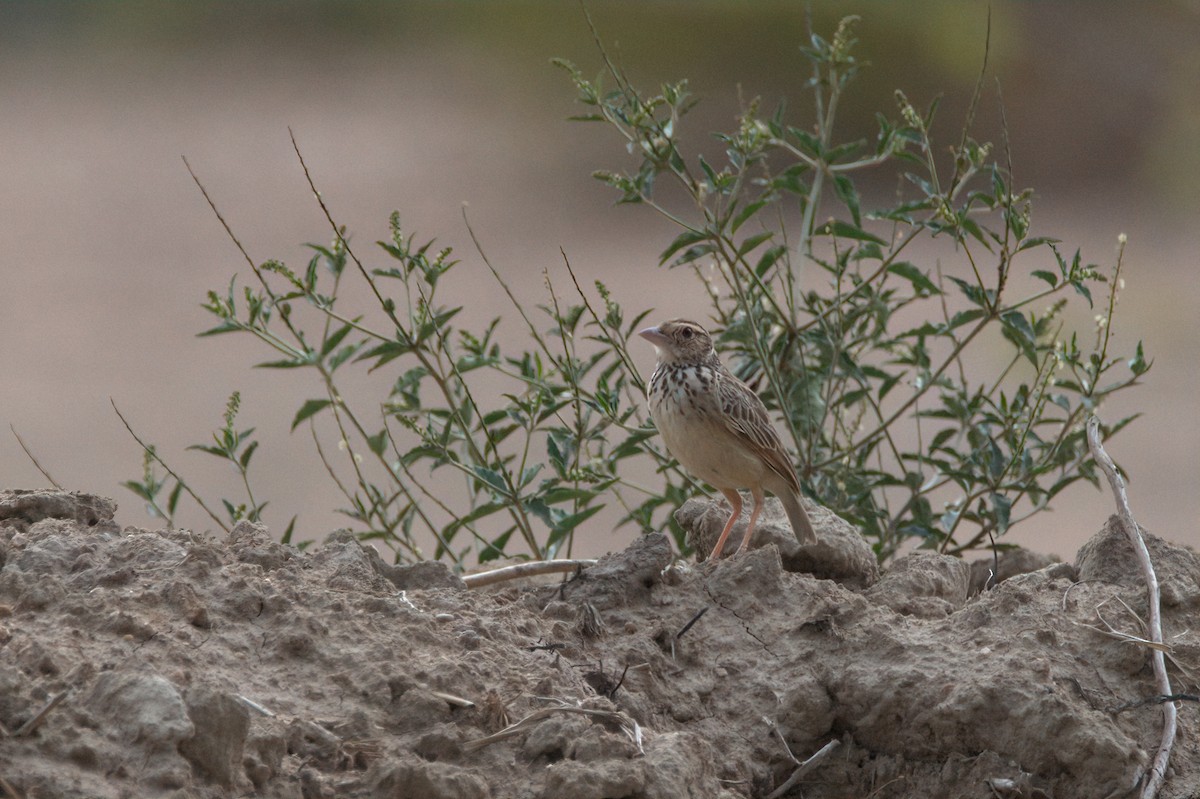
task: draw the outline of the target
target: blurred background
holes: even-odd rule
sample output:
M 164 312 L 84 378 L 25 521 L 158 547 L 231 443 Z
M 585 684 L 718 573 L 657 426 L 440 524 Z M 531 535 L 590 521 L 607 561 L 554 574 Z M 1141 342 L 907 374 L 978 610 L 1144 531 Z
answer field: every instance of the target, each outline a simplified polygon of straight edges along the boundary
M 549 59 L 564 56 L 595 76 L 601 61 L 579 5 L 560 2 L 34 2 L 0 3 L 0 342 L 0 421 L 13 427 L 64 487 L 116 497 L 123 525 L 157 526 L 120 482 L 141 477 L 142 454 L 109 406 L 111 396 L 138 430 L 208 498 L 237 495 L 237 475 L 211 457 L 184 449 L 218 428 L 227 396 L 242 391 L 242 426 L 256 425 L 262 444 L 253 465 L 257 494 L 271 500 L 265 519 L 277 533 L 297 514 L 297 537 L 320 538 L 343 523 L 332 509 L 341 503 L 303 431 L 287 432 L 299 403 L 319 393 L 306 374 L 251 369 L 270 354 L 239 337 L 195 338 L 214 321 L 199 305 L 246 267 L 187 174 L 179 156 L 185 154 L 252 257 L 303 266 L 311 254 L 301 245 L 331 238 L 287 139 L 291 126 L 330 209 L 367 255 L 387 231 L 388 213 L 399 209 L 406 229 L 454 247 L 478 294 L 459 299 L 489 316 L 510 313 L 471 245 L 462 217 L 463 203 L 491 260 L 530 304 L 543 301 L 542 270 L 565 282 L 560 246 L 584 279 L 605 279 L 630 314 L 654 306 L 653 318 L 706 315 L 707 299 L 692 276 L 657 267 L 658 254 L 676 233 L 646 209 L 613 205 L 616 194 L 590 177 L 592 170 L 622 168 L 630 158 L 611 129 L 566 121 L 581 110 L 567 78 Z M 807 112 L 806 7 L 818 32 L 829 34 L 845 14 L 861 14 L 859 57 L 871 63 L 844 101 L 843 135 L 871 135 L 876 110 L 896 117 L 893 91 L 900 87 L 919 108 L 941 95 L 939 134 L 947 146 L 956 139 L 982 62 L 991 12 L 990 75 L 974 135 L 1000 142 L 999 80 L 1017 187 L 1036 187 L 1033 235 L 1055 235 L 1107 270 L 1115 261 L 1118 234 L 1129 236 L 1114 348 L 1128 354 L 1142 338 L 1155 365 L 1143 383 L 1104 411 L 1107 419 L 1140 411 L 1142 418 L 1107 446 L 1130 474 L 1133 511 L 1148 530 L 1178 542 L 1200 544 L 1199 426 L 1200 304 L 1200 2 L 812 2 L 593 1 L 588 4 L 599 33 L 634 82 L 645 89 L 686 76 L 701 103 L 685 125 L 693 142 L 733 125 L 740 97 L 761 96 L 768 109 L 786 95 L 801 119 Z M 1069 557 L 1113 512 L 1112 496 L 1082 484 L 1060 499 L 1057 510 L 1018 527 L 1009 540 Z M 0 436 L 0 487 L 33 488 L 46 483 L 7 429 Z M 624 547 L 638 530 L 592 524 L 576 555 Z M 179 519 L 200 530 L 212 524 L 189 504 Z M 635 347 L 646 375 L 653 367 L 653 351 Z

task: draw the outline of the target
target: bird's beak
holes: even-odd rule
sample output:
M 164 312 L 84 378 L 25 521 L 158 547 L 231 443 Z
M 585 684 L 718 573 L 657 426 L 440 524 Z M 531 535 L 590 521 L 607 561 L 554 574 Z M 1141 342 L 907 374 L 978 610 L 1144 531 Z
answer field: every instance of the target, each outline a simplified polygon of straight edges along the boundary
M 661 348 L 665 346 L 668 338 L 663 334 L 657 326 L 653 326 L 639 331 L 638 335 L 642 337 L 651 343 L 657 348 Z

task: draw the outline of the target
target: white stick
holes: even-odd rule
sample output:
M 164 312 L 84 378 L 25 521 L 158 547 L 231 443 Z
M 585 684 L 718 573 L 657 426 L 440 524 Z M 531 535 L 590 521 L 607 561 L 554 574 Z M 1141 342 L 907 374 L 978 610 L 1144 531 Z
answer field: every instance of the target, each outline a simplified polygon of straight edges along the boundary
M 1106 475 L 1116 500 L 1118 516 L 1138 560 L 1147 587 L 1149 603 L 1149 638 L 1160 646 L 1163 642 L 1161 620 L 1159 586 L 1150 555 L 1132 514 L 1124 482 L 1118 473 L 1114 463 L 1104 449 L 1099 439 L 1099 419 L 1093 415 L 1087 421 L 1087 436 L 1090 450 L 1097 463 Z M 1173 700 L 1162 703 L 1164 722 L 1162 739 L 1141 792 L 1142 799 L 1155 799 L 1162 785 L 1176 734 L 1177 722 L 1177 707 Z M 1152 662 L 1158 693 L 1164 697 L 1171 696 L 1172 692 L 1162 649 L 1155 647 L 1151 651 Z
M 475 588 L 511 579 L 555 573 L 565 573 L 574 571 L 582 567 L 593 565 L 598 561 L 594 559 L 561 559 L 557 560 L 533 561 L 513 565 L 475 574 L 463 575 L 462 579 L 468 588 Z
M 767 799 L 777 799 L 790 791 L 806 773 L 810 771 L 827 756 L 839 746 L 841 742 L 835 739 L 830 741 L 800 764 L 793 772 L 788 779 L 767 797 Z

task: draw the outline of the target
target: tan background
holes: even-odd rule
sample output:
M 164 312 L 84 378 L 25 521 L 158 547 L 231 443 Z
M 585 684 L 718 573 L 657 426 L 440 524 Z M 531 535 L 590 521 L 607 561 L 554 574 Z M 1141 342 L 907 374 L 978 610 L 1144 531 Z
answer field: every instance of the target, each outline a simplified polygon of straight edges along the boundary
M 329 509 L 339 503 L 303 435 L 286 432 L 297 406 L 316 392 L 306 375 L 250 370 L 268 354 L 239 338 L 196 339 L 212 321 L 199 307 L 208 289 L 221 289 L 243 265 L 191 182 L 179 158 L 185 153 L 256 260 L 279 258 L 299 267 L 309 258 L 301 243 L 330 237 L 291 152 L 286 128 L 293 127 L 332 210 L 363 246 L 386 235 L 387 213 L 399 208 L 407 228 L 455 247 L 484 292 L 463 299 L 484 314 L 507 313 L 470 245 L 460 214 L 463 201 L 490 256 L 528 302 L 539 302 L 543 268 L 561 277 L 561 245 L 584 276 L 607 280 L 631 311 L 650 303 L 658 316 L 703 315 L 704 299 L 692 278 L 656 268 L 657 254 L 674 233 L 643 210 L 619 207 L 589 173 L 623 165 L 623 147 L 607 129 L 564 121 L 578 110 L 571 87 L 549 58 L 566 56 L 594 75 L 600 64 L 579 8 L 572 3 L 30 3 L 0 5 L 0 342 L 0 421 L 14 425 L 61 484 L 118 498 L 125 524 L 151 524 L 119 481 L 139 476 L 142 457 L 107 404 L 111 395 L 137 427 L 210 498 L 235 492 L 231 471 L 183 448 L 215 428 L 230 390 L 243 391 L 243 422 L 257 425 L 263 444 L 255 463 L 258 492 L 272 501 L 266 520 L 277 530 L 298 513 L 301 534 L 318 538 L 340 522 Z M 1112 265 L 1118 233 L 1130 236 L 1116 347 L 1127 352 L 1142 337 L 1156 364 L 1144 383 L 1107 415 L 1142 411 L 1145 416 L 1109 448 L 1131 472 L 1133 509 L 1145 527 L 1178 541 L 1199 544 L 1200 486 L 1196 477 L 1198 360 L 1197 213 L 1200 209 L 1200 17 L 1196 2 L 992 4 L 992 74 L 1001 80 L 1018 183 L 1037 187 L 1036 232 L 1055 235 L 1105 267 Z M 703 102 L 690 125 L 694 136 L 733 124 L 739 86 L 773 104 L 783 94 L 804 114 L 801 3 L 591 3 L 601 33 L 639 85 L 687 76 Z M 919 106 L 943 93 L 942 141 L 954 138 L 982 58 L 988 3 L 924 2 L 879 4 L 815 3 L 816 25 L 825 32 L 842 13 L 863 13 L 861 55 L 875 65 L 847 101 L 846 128 L 868 128 L 874 110 L 893 112 L 890 91 L 901 86 Z M 1056 513 L 1020 527 L 1013 539 L 1069 555 L 1111 512 L 1111 498 L 1084 485 L 1065 497 Z M 0 439 L 0 486 L 35 487 L 43 481 L 6 429 Z M 591 527 L 589 551 L 621 547 L 636 530 Z M 996 95 L 991 90 L 980 116 L 980 138 L 997 137 Z M 203 528 L 205 519 L 189 508 L 182 521 Z

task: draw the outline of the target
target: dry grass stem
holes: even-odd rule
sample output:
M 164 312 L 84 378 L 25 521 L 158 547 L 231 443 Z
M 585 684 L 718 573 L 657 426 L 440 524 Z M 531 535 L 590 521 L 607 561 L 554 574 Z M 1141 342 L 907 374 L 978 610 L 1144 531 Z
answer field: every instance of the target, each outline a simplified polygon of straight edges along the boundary
M 218 516 L 212 512 L 199 496 L 191 489 L 183 479 L 170 468 L 162 458 L 157 455 L 153 448 L 144 442 L 137 434 L 116 405 L 114 400 L 110 396 L 110 404 L 126 429 L 147 455 L 155 461 L 174 479 L 179 483 L 188 494 L 227 535 L 231 529 L 222 522 Z
M 44 720 L 49 713 L 69 695 L 70 689 L 61 692 L 52 697 L 34 716 L 27 721 L 14 733 L 14 737 L 24 737 L 32 733 Z
M 555 559 L 522 563 L 491 570 L 463 576 L 463 580 L 468 588 L 476 588 L 512 579 L 556 573 L 568 573 L 596 563 L 596 559 Z
M 558 699 L 553 699 L 554 706 L 538 710 L 494 734 L 476 740 L 464 742 L 463 751 L 473 751 L 518 735 L 530 728 L 537 722 L 559 713 L 577 713 L 617 724 L 635 745 L 639 753 L 644 755 L 642 743 L 643 735 L 639 724 L 622 712 L 579 707 Z
M 23 799 L 23 797 L 7 780 L 0 776 L 0 787 L 4 792 L 4 796 L 9 797 L 12 799 Z
M 785 782 L 768 795 L 766 799 L 778 799 L 788 793 L 799 781 L 806 774 L 812 770 L 841 744 L 840 740 L 831 740 L 797 767 Z
M 10 429 L 22 449 L 32 462 L 37 469 L 51 484 L 55 488 L 59 490 L 64 490 L 62 486 L 58 483 L 40 463 L 31 451 L 17 431 L 14 426 L 10 424 Z
M 250 709 L 266 717 L 275 717 L 277 714 L 264 706 L 240 694 L 235 694 L 234 699 Z
M 477 705 L 473 701 L 447 693 L 438 691 L 431 691 L 432 695 L 454 706 L 462 708 L 473 708 Z

